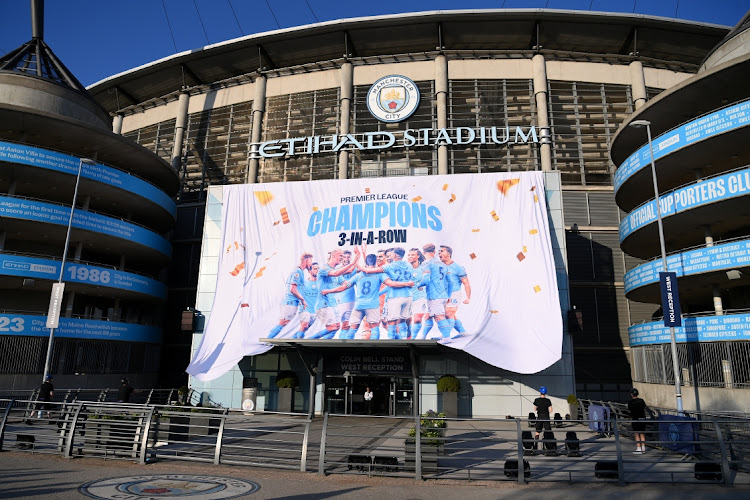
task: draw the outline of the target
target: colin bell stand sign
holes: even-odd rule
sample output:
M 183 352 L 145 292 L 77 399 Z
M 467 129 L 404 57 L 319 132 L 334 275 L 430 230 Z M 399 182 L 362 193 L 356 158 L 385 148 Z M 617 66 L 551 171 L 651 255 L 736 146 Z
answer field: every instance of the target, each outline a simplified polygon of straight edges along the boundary
M 224 186 L 220 252 L 214 301 L 204 334 L 187 372 L 201 380 L 212 380 L 233 367 L 244 356 L 260 354 L 272 348 L 268 339 L 313 340 L 322 346 L 357 341 L 351 353 L 361 355 L 368 345 L 375 347 L 387 340 L 392 349 L 393 341 L 439 343 L 462 350 L 497 367 L 521 373 L 537 373 L 561 358 L 562 324 L 542 172 L 527 172 L 314 181 Z

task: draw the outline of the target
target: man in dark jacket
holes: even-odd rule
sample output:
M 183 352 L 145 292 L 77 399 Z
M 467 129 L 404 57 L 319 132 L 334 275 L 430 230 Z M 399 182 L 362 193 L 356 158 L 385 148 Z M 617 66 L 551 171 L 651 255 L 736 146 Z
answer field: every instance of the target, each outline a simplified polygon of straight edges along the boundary
M 122 379 L 121 384 L 118 395 L 118 402 L 129 403 L 131 395 L 135 390 L 129 385 L 128 379 Z
M 49 404 L 53 397 L 54 393 L 54 387 L 52 383 L 53 379 L 52 375 L 47 375 L 43 383 L 40 388 L 38 399 L 45 403 L 38 406 L 38 413 L 37 418 L 41 418 L 44 410 L 46 410 L 48 418 L 51 418 L 51 405 Z

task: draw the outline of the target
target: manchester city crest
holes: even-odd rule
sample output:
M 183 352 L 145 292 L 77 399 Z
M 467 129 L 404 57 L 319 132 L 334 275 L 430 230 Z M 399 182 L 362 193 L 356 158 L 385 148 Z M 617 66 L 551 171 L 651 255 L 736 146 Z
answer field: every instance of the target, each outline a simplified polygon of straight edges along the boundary
M 389 123 L 400 122 L 413 114 L 419 105 L 420 94 L 416 84 L 410 79 L 400 75 L 390 75 L 377 80 L 370 88 L 367 95 L 367 105 L 371 114 L 381 121 Z

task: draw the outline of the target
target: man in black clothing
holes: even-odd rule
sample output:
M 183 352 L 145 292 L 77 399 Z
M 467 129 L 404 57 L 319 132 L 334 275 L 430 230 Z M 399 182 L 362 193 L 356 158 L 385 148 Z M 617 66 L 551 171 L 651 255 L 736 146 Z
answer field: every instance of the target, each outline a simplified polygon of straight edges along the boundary
M 645 454 L 645 435 L 644 433 L 646 425 L 644 421 L 646 417 L 646 409 L 647 405 L 643 399 L 639 398 L 639 391 L 634 388 L 630 391 L 631 399 L 628 403 L 628 410 L 630 417 L 633 421 L 632 425 L 634 436 L 636 443 L 636 450 L 632 453 L 637 454 Z
M 550 415 L 552 409 L 552 405 L 550 400 L 546 398 L 547 388 L 543 386 L 539 389 L 540 397 L 536 398 L 533 403 L 535 407 L 535 411 L 537 412 L 537 418 L 535 428 L 536 432 L 535 437 L 537 441 L 539 439 L 540 431 L 543 429 L 548 431 L 551 430 Z
M 130 397 L 134 390 L 129 384 L 128 379 L 122 379 L 120 389 L 119 387 L 118 402 L 127 403 L 130 401 Z
M 53 378 L 50 374 L 45 378 L 45 382 L 41 385 L 38 398 L 40 402 L 41 401 L 46 403 L 38 405 L 38 412 L 37 419 L 42 417 L 43 410 L 46 410 L 48 418 L 51 418 L 51 406 L 49 403 L 52 399 L 54 392 L 54 387 L 52 383 Z

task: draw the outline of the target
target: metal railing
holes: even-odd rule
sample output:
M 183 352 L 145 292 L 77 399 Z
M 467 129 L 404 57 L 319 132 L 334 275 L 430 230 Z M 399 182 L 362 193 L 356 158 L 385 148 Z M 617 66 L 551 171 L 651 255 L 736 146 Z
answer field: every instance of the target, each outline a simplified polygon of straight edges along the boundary
M 125 460 L 144 463 L 156 460 L 175 460 L 288 469 L 321 474 L 365 474 L 430 479 L 514 481 L 616 482 L 620 484 L 646 482 L 733 484 L 740 474 L 742 482 L 750 481 L 750 419 L 705 415 L 691 420 L 662 413 L 658 421 L 648 421 L 646 432 L 647 453 L 634 455 L 632 421 L 622 418 L 623 404 L 581 400 L 584 414 L 590 405 L 602 403 L 610 410 L 607 420 L 597 419 L 559 420 L 551 422 L 551 430 L 535 438 L 534 420 L 522 419 L 358 416 L 327 414 L 312 421 L 302 414 L 185 407 L 97 402 L 42 402 L 30 400 L 0 400 L 0 450 Z

